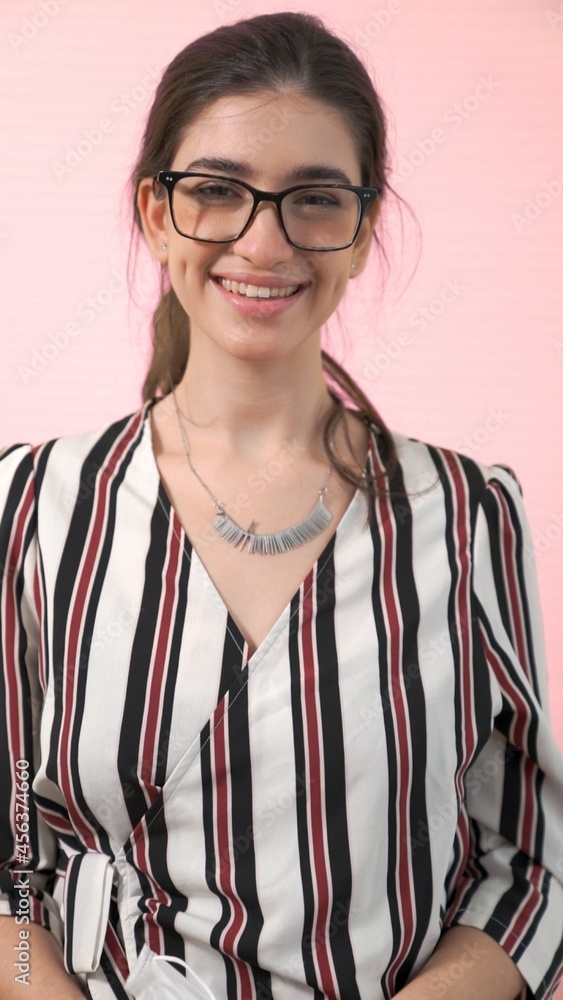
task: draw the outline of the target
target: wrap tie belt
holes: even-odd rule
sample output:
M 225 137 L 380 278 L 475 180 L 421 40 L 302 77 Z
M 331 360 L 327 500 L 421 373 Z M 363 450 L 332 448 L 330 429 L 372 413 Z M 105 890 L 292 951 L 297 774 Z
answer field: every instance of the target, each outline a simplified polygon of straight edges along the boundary
M 107 928 L 115 869 L 110 857 L 98 851 L 74 854 L 69 858 L 66 869 L 63 894 L 64 918 L 64 963 L 68 974 L 85 974 L 94 972 L 99 965 Z

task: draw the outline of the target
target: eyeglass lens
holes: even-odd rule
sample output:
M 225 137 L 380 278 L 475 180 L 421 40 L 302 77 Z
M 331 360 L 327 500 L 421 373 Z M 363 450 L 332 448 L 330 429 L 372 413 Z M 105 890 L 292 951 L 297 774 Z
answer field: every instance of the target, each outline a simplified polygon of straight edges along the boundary
M 185 236 L 206 240 L 224 240 L 235 239 L 246 225 L 253 207 L 253 197 L 250 191 L 234 182 L 186 176 L 176 183 L 173 190 L 172 211 L 177 229 Z M 291 241 L 307 249 L 335 249 L 346 246 L 354 238 L 360 211 L 360 201 L 355 192 L 342 189 L 316 187 L 292 192 L 283 198 L 281 208 L 284 224 Z

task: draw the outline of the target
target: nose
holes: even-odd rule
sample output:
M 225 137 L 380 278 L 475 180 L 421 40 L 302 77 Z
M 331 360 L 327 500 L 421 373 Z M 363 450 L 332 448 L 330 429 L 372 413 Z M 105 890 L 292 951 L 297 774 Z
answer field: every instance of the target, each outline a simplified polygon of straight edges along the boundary
M 294 249 L 289 243 L 283 230 L 277 206 L 271 202 L 263 201 L 258 205 L 248 228 L 242 236 L 232 244 L 235 253 L 252 260 L 263 267 L 276 261 L 282 261 L 290 259 L 293 255 Z

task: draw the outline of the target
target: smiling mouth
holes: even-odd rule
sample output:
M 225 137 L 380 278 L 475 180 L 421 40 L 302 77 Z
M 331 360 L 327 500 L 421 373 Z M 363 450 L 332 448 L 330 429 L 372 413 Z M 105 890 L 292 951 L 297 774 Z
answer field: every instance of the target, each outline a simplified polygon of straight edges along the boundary
M 250 298 L 265 299 L 290 297 L 298 292 L 301 286 L 299 285 L 293 285 L 282 287 L 259 286 L 237 281 L 223 278 L 214 279 L 227 291 Z

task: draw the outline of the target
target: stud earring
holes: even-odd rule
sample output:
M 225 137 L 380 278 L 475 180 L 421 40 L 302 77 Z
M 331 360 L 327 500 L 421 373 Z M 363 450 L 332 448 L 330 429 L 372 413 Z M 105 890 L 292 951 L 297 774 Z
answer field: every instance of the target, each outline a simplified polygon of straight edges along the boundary
M 161 243 L 161 248 L 162 250 L 166 250 L 167 248 L 167 244 L 165 243 Z
M 355 270 L 357 265 L 355 264 L 357 263 L 352 263 L 351 265 L 351 269 L 354 270 Z

